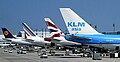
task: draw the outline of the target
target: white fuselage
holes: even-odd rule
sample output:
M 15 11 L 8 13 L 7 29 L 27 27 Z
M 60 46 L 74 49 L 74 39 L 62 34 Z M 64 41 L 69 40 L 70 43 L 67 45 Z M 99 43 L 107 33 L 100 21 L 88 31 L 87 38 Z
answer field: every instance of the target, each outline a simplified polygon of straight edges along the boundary
M 1 43 L 0 41 L 0 46 L 3 46 L 1 47 L 12 45 L 12 46 L 16 45 L 10 42 L 8 42 L 2 41 Z
M 27 42 L 24 40 L 26 39 L 16 38 L 5 38 L 5 40 L 13 43 L 22 44 L 26 44 L 31 45 L 33 43 Z
M 53 41 L 51 42 L 57 43 L 63 45 L 81 45 L 81 43 L 78 43 L 66 40 L 65 38 L 61 36 L 62 37 L 55 37 L 52 39 L 56 39 L 60 41 Z
M 113 50 L 115 50 L 118 45 L 120 51 L 120 44 L 85 44 L 88 45 L 100 48 L 108 49 Z
M 32 43 L 42 45 L 46 45 L 44 44 L 50 45 L 52 43 L 48 41 L 43 40 L 45 39 L 43 38 L 41 38 L 37 36 L 30 36 L 26 38 L 29 39 L 34 40 L 30 42 Z

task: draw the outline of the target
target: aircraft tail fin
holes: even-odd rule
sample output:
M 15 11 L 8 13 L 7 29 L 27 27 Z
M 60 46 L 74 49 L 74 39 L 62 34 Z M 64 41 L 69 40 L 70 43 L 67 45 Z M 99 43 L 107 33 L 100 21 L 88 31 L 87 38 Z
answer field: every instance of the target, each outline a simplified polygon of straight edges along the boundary
M 23 25 L 23 29 L 25 33 L 29 36 L 36 36 L 36 35 L 32 30 L 26 23 L 22 23 Z
M 7 38 L 15 38 L 11 32 L 10 34 L 10 31 L 8 29 L 4 28 L 2 28 L 3 33 L 6 39 Z
M 69 8 L 60 8 L 60 11 L 62 15 L 68 30 L 70 34 L 80 33 L 81 34 L 101 34 L 98 32 L 93 28 L 86 22 L 80 17 L 72 10 Z
M 60 29 L 52 22 L 50 18 L 44 18 L 44 19 L 46 23 L 47 27 L 49 30 L 51 34 L 51 36 L 52 38 L 57 37 L 61 37 L 59 36 L 64 35 Z

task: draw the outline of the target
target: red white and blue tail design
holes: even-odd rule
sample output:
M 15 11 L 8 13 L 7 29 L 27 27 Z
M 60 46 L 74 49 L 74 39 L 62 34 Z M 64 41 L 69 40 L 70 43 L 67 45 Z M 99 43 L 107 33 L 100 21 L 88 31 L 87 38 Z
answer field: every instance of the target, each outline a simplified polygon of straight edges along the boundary
M 63 34 L 61 30 L 48 18 L 44 18 L 44 19 L 49 30 L 51 34 L 52 38 L 57 37 L 59 37 Z
M 36 35 L 32 30 L 26 23 L 22 23 L 23 25 L 23 30 L 25 31 L 25 35 L 26 34 L 29 36 L 36 36 Z

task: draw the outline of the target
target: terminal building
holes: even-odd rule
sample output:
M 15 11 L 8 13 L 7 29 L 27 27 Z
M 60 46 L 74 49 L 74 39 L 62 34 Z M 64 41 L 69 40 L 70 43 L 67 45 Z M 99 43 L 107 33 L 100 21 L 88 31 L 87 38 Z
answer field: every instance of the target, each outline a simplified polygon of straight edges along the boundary
M 38 36 L 42 38 L 49 37 L 51 37 L 50 32 L 40 31 L 34 31 L 34 33 Z M 21 37 L 24 38 L 25 36 L 25 35 L 24 31 L 20 31 L 17 36 L 17 37 Z
M 47 38 L 51 37 L 50 32 L 46 31 L 47 32 L 43 31 L 34 31 L 35 34 L 40 37 L 43 38 L 47 37 Z M 15 37 L 20 37 L 25 38 L 25 34 L 24 31 L 19 31 L 18 34 L 14 34 Z M 5 41 L 1 38 L 5 38 L 3 34 L 2 33 L 1 31 L 0 36 L 0 41 Z

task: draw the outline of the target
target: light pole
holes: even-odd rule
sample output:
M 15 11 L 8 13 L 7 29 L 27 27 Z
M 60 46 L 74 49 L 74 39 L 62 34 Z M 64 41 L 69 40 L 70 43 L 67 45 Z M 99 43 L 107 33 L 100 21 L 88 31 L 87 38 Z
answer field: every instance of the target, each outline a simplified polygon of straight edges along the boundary
M 45 36 L 46 38 L 46 27 L 44 32 Z
M 95 25 L 95 29 L 97 30 L 97 25 Z
M 43 37 L 43 32 L 44 28 L 42 28 L 42 39 Z
M 115 33 L 115 24 L 113 24 L 113 30 Z

